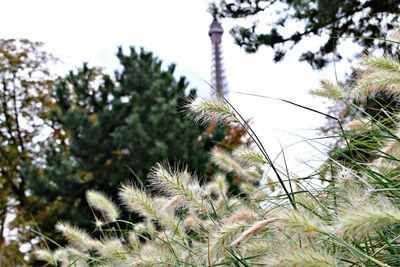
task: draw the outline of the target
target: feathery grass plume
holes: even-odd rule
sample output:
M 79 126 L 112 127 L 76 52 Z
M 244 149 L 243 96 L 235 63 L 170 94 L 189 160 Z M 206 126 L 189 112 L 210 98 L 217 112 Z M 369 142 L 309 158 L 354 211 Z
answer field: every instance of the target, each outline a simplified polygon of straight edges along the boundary
M 132 231 L 139 235 L 141 235 L 146 231 L 148 224 L 148 220 L 146 220 L 146 221 L 138 223 L 135 223 L 133 227 Z
M 128 253 L 121 242 L 121 241 L 114 238 L 114 239 L 103 240 L 99 246 L 97 246 L 97 250 L 99 253 L 104 259 L 113 260 L 117 262 L 124 262 L 128 257 Z
M 234 172 L 238 173 L 242 172 L 242 167 L 237 161 L 232 158 L 230 154 L 221 148 L 217 147 L 212 148 L 211 157 L 212 162 L 222 169 L 229 172 Z
M 239 122 L 233 109 L 226 103 L 224 99 L 220 98 L 207 99 L 203 98 L 196 98 L 188 104 L 186 106 L 188 116 L 192 118 L 196 123 L 203 124 L 213 124 L 217 123 L 223 125 L 227 125 Z
M 210 241 L 210 246 L 209 250 L 211 255 L 207 255 L 215 260 L 219 260 L 226 254 L 227 250 L 232 243 L 246 228 L 246 224 L 238 223 L 226 223 L 218 229 L 216 233 L 212 233 L 209 237 Z
M 146 217 L 150 219 L 158 219 L 158 213 L 154 203 L 153 199 L 149 196 L 143 191 L 132 186 L 126 185 L 122 185 L 119 191 L 119 196 L 124 205 L 131 211 L 137 212 Z
M 383 71 L 394 72 L 400 73 L 400 63 L 395 59 L 388 56 L 385 56 L 377 57 L 371 54 L 361 58 L 360 63 L 361 65 L 374 69 Z
M 132 261 L 129 265 L 130 266 L 140 267 L 155 266 L 153 267 L 159 266 L 156 264 L 158 264 L 154 258 L 158 255 L 158 253 L 155 247 L 155 244 L 154 244 L 147 243 L 142 246 L 141 247 L 141 254 Z
M 91 238 L 89 234 L 82 230 L 70 225 L 69 223 L 64 223 L 58 222 L 56 226 L 57 231 L 61 232 L 64 237 L 70 242 L 71 246 L 80 250 L 84 252 L 88 250 L 91 250 L 98 246 L 99 242 Z
M 253 151 L 250 147 L 245 147 L 243 146 L 233 151 L 233 154 L 234 158 L 238 159 L 241 163 L 251 166 L 258 165 L 263 165 L 269 163 L 265 160 L 264 156 L 258 153 Z
M 216 165 L 222 169 L 227 172 L 233 172 L 240 176 L 242 178 L 247 181 L 255 181 L 259 180 L 260 176 L 258 173 L 248 169 L 243 168 L 240 163 L 235 160 L 229 153 L 218 147 L 214 147 L 212 150 L 211 155 L 211 161 Z
M 182 222 L 176 218 L 173 214 L 172 214 L 165 213 L 160 215 L 159 220 L 160 224 L 167 227 L 167 229 L 171 231 L 173 233 L 173 237 L 172 238 L 173 240 L 175 235 L 179 237 L 182 241 L 185 241 L 186 239 L 186 234 L 184 229 L 183 228 L 183 222 Z
M 115 222 L 119 216 L 119 210 L 117 206 L 106 196 L 102 193 L 92 190 L 90 190 L 86 192 L 86 197 L 88 202 L 90 206 L 97 210 L 99 210 L 103 215 L 109 222 Z
M 278 240 L 277 238 L 268 236 L 268 238 L 264 238 L 256 239 L 249 240 L 243 248 L 246 252 L 246 256 L 249 257 L 254 257 L 254 255 L 264 255 L 276 252 L 276 244 L 279 244 L 280 248 L 284 246 L 283 240 Z M 263 262 L 262 259 L 259 259 L 259 262 Z
M 190 174 L 186 171 L 180 172 L 171 170 L 170 167 L 165 167 L 161 164 L 157 163 L 151 170 L 148 176 L 151 183 L 153 187 L 170 194 L 171 195 L 180 196 L 189 204 L 200 210 L 203 214 L 207 212 L 209 208 L 206 204 L 204 200 L 205 193 L 198 183 L 196 179 L 192 178 Z
M 205 192 L 207 196 L 211 199 L 215 201 L 221 198 L 223 198 L 222 197 L 219 190 L 218 185 L 216 182 L 211 182 L 206 185 Z
M 357 84 L 352 89 L 351 96 L 356 99 L 360 99 L 363 97 L 379 92 L 384 92 L 397 95 L 400 91 L 400 73 L 378 70 L 366 70 L 359 76 Z
M 168 210 L 169 209 L 176 208 L 180 203 L 181 205 L 182 201 L 181 197 L 177 196 L 173 196 L 175 197 L 170 198 L 162 207 L 160 211 L 163 212 Z
M 347 235 L 354 237 L 363 237 L 369 234 L 373 234 L 377 231 L 393 225 L 396 225 L 400 223 L 400 210 L 388 204 L 374 205 L 369 204 L 360 205 L 355 208 L 350 206 L 342 211 L 339 215 L 337 219 L 338 224 L 336 227 L 338 232 Z
M 341 168 L 341 169 L 337 174 L 335 177 L 337 182 L 337 186 L 341 189 L 347 192 L 352 192 L 357 191 L 361 188 L 360 187 L 359 183 L 355 177 L 354 173 L 349 169 L 345 168 Z
M 181 258 L 181 251 L 177 250 L 173 245 L 169 244 L 167 246 L 162 242 L 154 242 L 145 245 L 142 247 L 140 257 L 131 262 L 129 266 L 137 266 L 144 267 L 152 266 L 156 267 L 159 266 L 170 266 L 175 264 L 173 263 L 178 263 Z M 156 239 L 159 240 L 161 239 Z
M 252 210 L 245 207 L 241 207 L 237 209 L 231 214 L 226 218 L 225 223 L 229 224 L 240 223 L 248 224 L 252 223 L 256 220 L 257 216 L 257 214 L 253 211 Z
M 267 192 L 264 191 L 264 190 L 249 183 L 241 183 L 240 186 L 241 191 L 246 194 L 247 198 L 251 200 L 255 200 L 250 204 L 258 205 L 260 202 L 261 201 L 265 200 L 268 196 Z
M 399 167 L 400 163 L 399 161 L 400 157 L 400 142 L 397 140 L 390 140 L 392 141 L 388 141 L 380 151 L 382 155 L 382 156 L 376 159 L 372 162 L 372 165 L 377 166 L 379 170 L 384 164 L 386 168 L 390 166 L 394 169 L 398 167 Z M 398 136 L 398 130 L 395 134 Z
M 89 260 L 90 256 L 72 247 L 67 247 L 66 246 L 65 251 L 68 255 L 68 267 L 71 266 L 71 263 L 75 264 L 74 267 L 86 267 Z
M 315 96 L 324 97 L 332 100 L 337 101 L 343 100 L 348 98 L 347 94 L 345 92 L 340 86 L 336 85 L 335 85 L 331 82 L 327 80 L 321 80 L 320 83 L 320 88 L 318 89 L 310 90 L 309 92 L 310 94 Z
M 202 224 L 201 220 L 200 220 L 195 216 L 191 214 L 185 218 L 183 222 L 183 226 L 186 231 L 193 231 L 197 232 L 203 227 Z
M 280 255 L 274 258 L 266 258 L 266 261 L 272 265 L 270 266 L 294 267 L 292 266 L 301 267 L 334 267 L 338 266 L 338 259 L 333 255 L 332 255 L 326 251 L 321 251 L 315 250 L 309 247 L 300 249 L 286 251 Z
M 366 67 L 365 71 L 361 69 L 357 78 L 357 82 L 352 91 L 352 96 L 358 99 L 367 96 L 372 93 L 381 92 L 385 92 L 394 94 L 398 95 L 400 88 L 400 63 L 395 59 L 387 56 L 381 57 L 376 57 L 371 55 L 364 56 L 360 62 L 362 66 Z
M 140 253 L 140 249 L 141 245 L 139 240 L 138 237 L 134 231 L 129 231 L 128 234 L 128 239 L 130 246 L 132 250 L 135 254 L 139 254 Z
M 356 119 L 352 120 L 345 125 L 345 128 L 352 131 L 361 130 L 366 130 L 364 131 L 371 130 L 375 127 L 374 126 L 373 123 L 363 118 L 361 119 Z
M 226 197 L 227 192 L 228 188 L 228 184 L 226 182 L 226 177 L 222 173 L 218 173 L 214 176 L 214 180 L 217 185 L 218 189 L 218 191 L 221 195 L 222 196 Z
M 282 218 L 278 217 L 271 217 L 271 218 L 264 220 L 256 222 L 254 225 L 247 230 L 245 231 L 237 238 L 232 242 L 231 241 L 230 246 L 235 246 L 237 245 L 243 241 L 252 237 L 255 235 L 267 226 L 275 222 L 282 220 Z
M 48 264 L 57 266 L 57 262 L 56 259 L 51 252 L 51 251 L 43 249 L 37 249 L 39 250 L 35 250 L 34 253 L 35 257 L 39 260 L 47 262 Z
M 53 254 L 56 261 L 61 263 L 61 266 L 68 266 L 69 262 L 70 262 L 69 257 L 69 255 L 65 248 L 59 248 L 55 250 Z
M 298 231 L 302 233 L 312 234 L 312 233 L 316 232 L 325 234 L 333 231 L 332 227 L 325 225 L 324 221 L 309 212 L 305 211 L 290 210 L 285 212 L 286 213 L 280 216 L 282 224 L 284 224 L 286 228 L 291 230 Z
M 146 227 L 144 233 L 143 231 L 143 235 L 145 233 L 151 236 L 156 236 L 157 234 L 158 233 L 155 225 L 152 221 L 153 220 L 147 220 L 146 223 Z
M 227 203 L 225 204 L 228 206 L 228 210 L 233 210 L 237 209 L 242 206 L 243 202 L 243 200 L 235 197 L 230 197 L 232 198 L 229 198 Z
M 398 29 L 394 29 L 392 33 L 390 35 L 390 39 L 393 43 L 394 42 L 400 43 L 400 29 L 396 28 Z

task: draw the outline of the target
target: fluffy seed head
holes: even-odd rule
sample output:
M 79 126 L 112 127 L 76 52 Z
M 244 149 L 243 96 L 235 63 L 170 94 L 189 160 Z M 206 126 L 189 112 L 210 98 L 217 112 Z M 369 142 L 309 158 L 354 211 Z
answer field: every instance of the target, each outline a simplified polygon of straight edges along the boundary
M 248 165 L 253 166 L 254 164 L 258 165 L 262 165 L 267 163 L 267 162 L 264 157 L 260 154 L 255 152 L 251 149 L 248 147 L 242 147 L 238 149 L 237 149 L 233 152 L 233 156 L 241 162 Z
M 317 96 L 324 97 L 337 101 L 342 100 L 347 98 L 347 96 L 343 89 L 337 85 L 335 85 L 329 81 L 325 80 L 321 80 L 320 83 L 320 88 L 318 89 L 312 90 L 311 89 L 310 94 Z
M 48 250 L 40 249 L 36 250 L 35 249 L 34 253 L 37 259 L 43 261 L 44 261 L 52 265 L 55 265 L 56 267 L 57 263 L 56 260 L 52 253 Z
M 219 173 L 215 175 L 214 179 L 216 184 L 217 184 L 219 193 L 222 195 L 226 195 L 228 189 L 228 185 L 227 185 L 225 177 L 222 173 Z
M 210 244 L 211 242 L 210 248 L 211 256 L 216 259 L 220 259 L 226 252 L 229 246 L 243 231 L 246 227 L 246 225 L 242 224 L 234 223 L 236 224 L 231 224 L 227 223 L 218 229 L 218 232 L 213 234 L 210 238 Z
M 351 96 L 356 99 L 360 99 L 363 97 L 379 92 L 385 92 L 391 94 L 397 94 L 400 90 L 400 74 L 398 73 L 388 71 L 376 70 L 369 70 L 364 72 L 360 75 L 356 86 L 352 90 Z
M 391 40 L 399 43 L 400 41 L 400 29 L 396 28 L 396 30 L 395 28 L 391 34 L 390 33 L 390 38 Z
M 88 202 L 91 207 L 95 209 L 100 211 L 103 215 L 109 222 L 113 222 L 116 221 L 119 215 L 119 211 L 117 206 L 106 196 L 102 193 L 96 191 L 91 190 L 87 191 L 86 196 Z
M 150 171 L 148 176 L 150 181 L 154 188 L 156 188 L 163 192 L 168 193 L 172 195 L 176 195 L 187 194 L 184 192 L 189 185 L 191 179 L 190 174 L 186 171 L 180 172 L 171 170 L 171 167 L 163 165 L 164 164 L 157 163 Z
M 372 123 L 369 121 L 365 119 L 356 119 L 351 121 L 345 125 L 345 128 L 352 131 L 361 130 L 371 130 L 373 127 Z
M 222 169 L 227 172 L 233 172 L 240 176 L 240 178 L 241 178 L 247 181 L 254 181 L 259 179 L 259 177 L 258 173 L 248 169 L 243 168 L 239 162 L 235 159 L 227 152 L 220 148 L 216 147 L 212 149 L 211 156 L 211 161 L 216 165 Z
M 238 223 L 238 222 L 247 224 L 251 223 L 256 219 L 256 215 L 254 212 L 247 208 L 240 208 L 234 212 L 226 219 L 226 223 L 229 224 Z
M 387 71 L 392 72 L 399 73 L 400 71 L 400 63 L 395 59 L 388 56 L 385 56 L 377 57 L 371 54 L 361 58 L 360 63 L 362 65 L 375 70 Z
M 200 229 L 201 225 L 201 224 L 200 220 L 193 215 L 189 215 L 183 222 L 183 225 L 186 230 L 198 231 Z
M 111 239 L 109 240 L 103 241 L 100 246 L 99 245 L 97 249 L 100 255 L 106 259 L 113 259 L 124 260 L 127 258 L 127 254 L 128 254 L 123 245 L 119 240 L 115 239 Z
M 334 267 L 338 266 L 337 259 L 332 255 L 325 251 L 319 251 L 309 248 L 298 250 L 292 250 L 287 252 L 282 255 L 272 259 L 267 259 L 273 266 L 294 267 L 292 266 L 315 267 Z
M 227 125 L 231 123 L 239 122 L 237 121 L 235 113 L 231 107 L 224 100 L 220 98 L 209 99 L 201 98 L 197 98 L 187 105 L 186 108 L 187 108 L 189 117 L 191 117 L 198 123 L 203 124 L 218 123 L 223 125 Z
M 314 232 L 322 233 L 326 233 L 330 230 L 328 226 L 324 225 L 323 221 L 316 216 L 306 212 L 300 212 L 295 210 L 288 212 L 281 216 L 283 224 L 287 227 L 292 230 L 296 230 L 303 233 L 311 234 Z
M 273 217 L 268 219 L 256 222 L 252 227 L 245 231 L 236 239 L 229 245 L 231 246 L 235 246 L 239 244 L 241 242 L 255 235 L 268 225 L 277 221 L 282 220 L 281 218 L 277 217 Z
M 155 219 L 158 218 L 158 213 L 153 200 L 144 192 L 141 190 L 128 185 L 123 185 L 120 189 L 119 196 L 124 205 L 131 211 L 137 212 L 151 219 Z
M 203 189 L 199 184 L 197 180 L 194 178 L 186 171 L 178 172 L 180 171 L 173 171 L 168 167 L 162 166 L 164 165 L 157 163 L 151 170 L 149 174 L 149 179 L 153 186 L 166 193 L 176 196 L 180 196 L 182 200 L 183 200 L 190 205 L 202 211 L 208 211 L 208 206 L 204 203 L 203 199 L 206 194 Z
M 351 236 L 358 237 L 364 236 L 368 234 L 374 234 L 378 230 L 400 223 L 400 210 L 394 207 L 383 204 L 381 205 L 375 205 L 367 204 L 365 205 L 360 205 L 356 208 L 350 207 L 344 210 L 340 216 L 338 216 L 338 221 L 337 230 Z
M 57 231 L 61 232 L 64 237 L 69 241 L 72 246 L 83 251 L 86 251 L 92 249 L 98 245 L 98 242 L 90 237 L 86 232 L 73 226 L 72 226 L 68 223 L 63 223 L 59 222 L 56 226 Z
M 169 209 L 174 208 L 180 204 L 181 204 L 182 200 L 181 199 L 179 196 L 175 196 L 171 198 L 162 206 L 162 207 L 160 211 L 163 212 L 167 211 Z
M 54 251 L 54 256 L 56 259 L 56 260 L 65 263 L 63 262 L 68 262 L 68 259 L 69 255 L 66 249 L 64 248 L 59 248 Z
M 140 251 L 140 247 L 141 245 L 137 236 L 134 231 L 130 231 L 128 234 L 128 240 L 131 248 L 135 253 L 139 253 Z

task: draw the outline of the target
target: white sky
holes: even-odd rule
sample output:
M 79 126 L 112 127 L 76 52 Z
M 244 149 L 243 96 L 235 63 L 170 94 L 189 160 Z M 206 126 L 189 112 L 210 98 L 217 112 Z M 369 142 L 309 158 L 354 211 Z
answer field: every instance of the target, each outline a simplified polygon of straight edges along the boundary
M 210 80 L 211 46 L 207 31 L 212 18 L 207 12 L 207 0 L 111 0 L 0 0 L 0 38 L 28 38 L 34 41 L 41 41 L 45 43 L 48 51 L 59 57 L 64 63 L 62 70 L 66 71 L 86 61 L 91 65 L 104 67 L 111 72 L 118 67 L 115 54 L 119 45 L 126 47 L 133 45 L 151 51 L 166 63 L 177 63 L 177 75 L 185 75 L 194 87 L 198 89 L 201 95 L 209 95 L 209 88 L 202 80 Z M 280 151 L 280 141 L 284 147 L 301 139 L 283 131 L 310 137 L 316 133 L 306 129 L 314 129 L 325 123 L 324 117 L 280 102 L 236 94 L 231 91 L 238 91 L 282 98 L 323 111 L 325 106 L 320 99 L 309 96 L 307 91 L 318 86 L 319 79 L 324 78 L 334 79 L 334 67 L 330 66 L 322 72 L 313 71 L 307 63 L 299 63 L 298 59 L 301 49 L 297 48 L 288 53 L 284 62 L 277 64 L 272 63 L 272 50 L 263 47 L 257 54 L 249 55 L 235 45 L 228 31 L 235 23 L 231 21 L 223 21 L 223 26 L 226 32 L 223 37 L 223 53 L 228 85 L 230 92 L 229 99 L 246 118 L 253 118 L 255 130 L 273 158 Z M 316 153 L 309 144 L 295 146 L 285 152 L 287 157 L 305 160 Z M 318 36 L 302 46 L 315 46 Z M 344 70 L 338 65 L 337 70 L 341 78 Z

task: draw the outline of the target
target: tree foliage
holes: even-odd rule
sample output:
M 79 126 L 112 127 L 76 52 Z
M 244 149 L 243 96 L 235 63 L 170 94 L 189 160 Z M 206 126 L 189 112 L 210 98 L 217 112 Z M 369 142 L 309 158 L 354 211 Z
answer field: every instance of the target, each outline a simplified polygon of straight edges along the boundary
M 223 0 L 219 6 L 211 5 L 211 12 L 216 16 L 236 19 L 249 18 L 253 21 L 253 25 L 235 26 L 230 32 L 238 45 L 244 48 L 246 52 L 254 53 L 262 46 L 272 47 L 275 53 L 274 60 L 277 62 L 282 60 L 289 49 L 299 44 L 301 40 L 314 36 L 329 36 L 322 44 L 317 51 L 306 51 L 302 53 L 300 60 L 308 62 L 315 68 L 322 68 L 333 59 L 339 60 L 343 57 L 338 53 L 333 53 L 344 39 L 350 38 L 356 43 L 363 47 L 365 51 L 371 51 L 372 47 L 389 48 L 393 45 L 386 42 L 376 42 L 381 38 L 385 39 L 385 34 L 397 26 L 400 8 L 399 2 L 395 0 L 369 0 L 365 1 L 353 0 L 340 1 L 336 0 L 314 0 L 308 1 L 286 0 Z M 260 17 L 268 18 L 268 25 L 259 25 L 258 21 Z M 266 30 L 258 30 L 266 26 Z
M 19 40 L 9 39 L 0 39 L 0 153 L 0 256 L 0 266 L 14 266 L 19 259 L 18 245 L 13 242 L 7 242 L 4 237 L 6 229 L 16 231 L 20 243 L 28 241 L 31 235 L 29 231 L 32 221 L 31 213 L 38 213 L 36 200 L 28 191 L 28 181 L 31 171 L 38 172 L 41 164 L 40 136 L 45 134 L 46 125 L 49 121 L 49 108 L 53 105 L 49 96 L 49 91 L 54 81 L 47 66 L 56 59 L 44 51 L 41 43 L 33 42 L 23 39 Z M 6 216 L 12 219 L 10 224 L 6 225 Z

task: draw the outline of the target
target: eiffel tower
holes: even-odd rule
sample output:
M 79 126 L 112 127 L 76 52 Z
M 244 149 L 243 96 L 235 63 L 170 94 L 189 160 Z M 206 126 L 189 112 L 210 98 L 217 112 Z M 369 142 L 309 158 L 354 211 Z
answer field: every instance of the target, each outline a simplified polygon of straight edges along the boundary
M 212 46 L 212 58 L 211 79 L 211 83 L 213 87 L 212 91 L 214 95 L 221 96 L 226 96 L 228 91 L 227 90 L 227 86 L 224 68 L 223 69 L 222 54 L 222 49 L 221 45 L 222 41 L 222 36 L 224 31 L 219 21 L 215 17 L 210 26 L 208 33 L 210 37 Z

